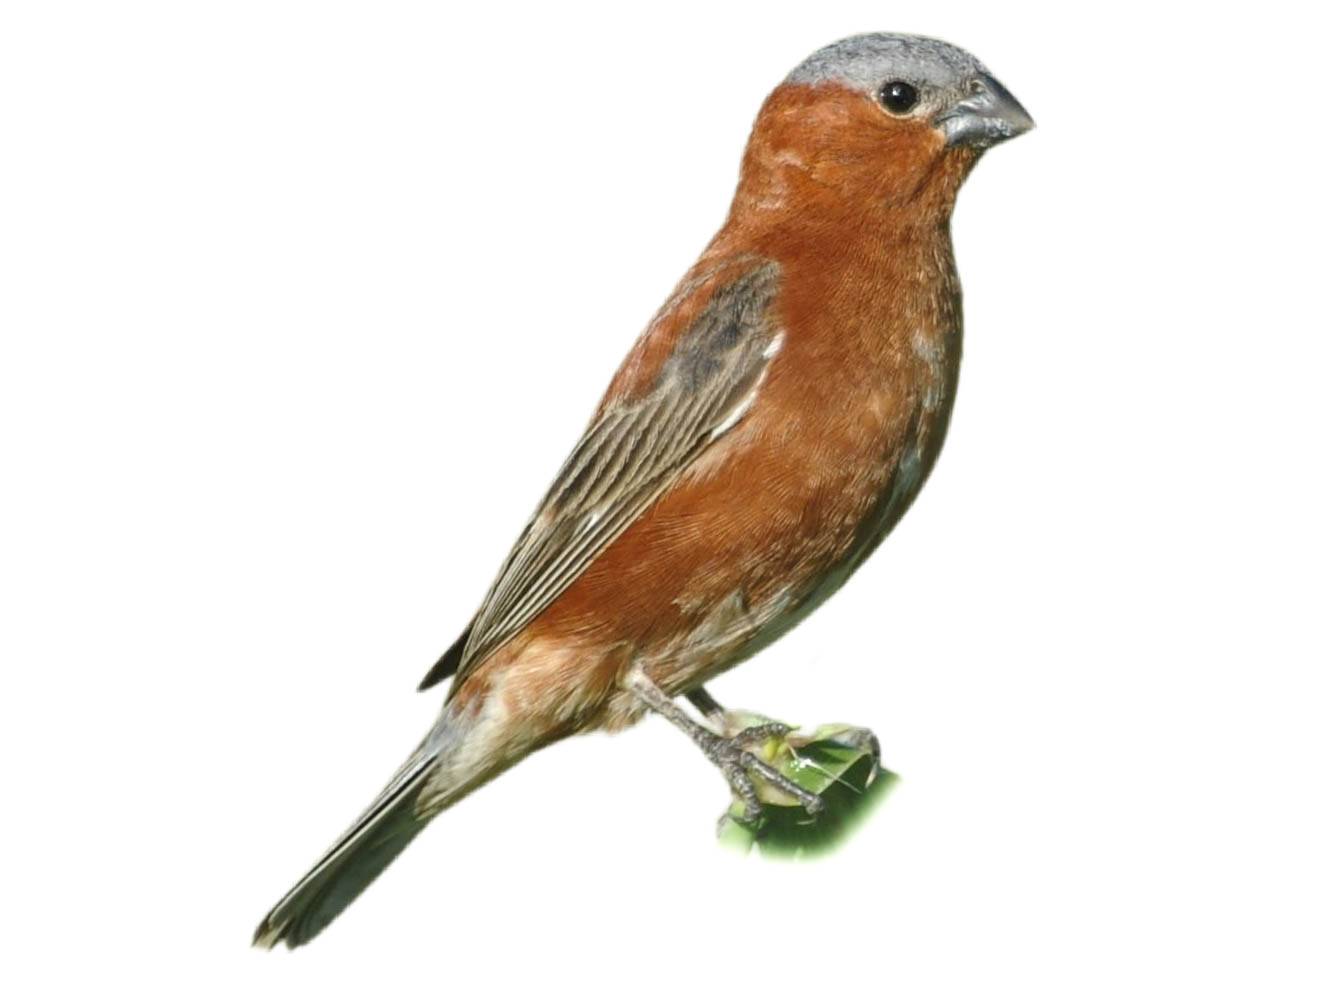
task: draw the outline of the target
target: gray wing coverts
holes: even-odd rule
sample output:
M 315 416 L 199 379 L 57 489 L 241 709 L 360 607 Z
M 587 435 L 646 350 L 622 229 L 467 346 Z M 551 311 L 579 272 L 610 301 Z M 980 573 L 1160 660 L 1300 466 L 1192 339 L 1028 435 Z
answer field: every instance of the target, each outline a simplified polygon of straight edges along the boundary
M 488 655 L 538 616 L 635 520 L 682 471 L 741 415 L 774 354 L 776 333 L 769 310 L 776 293 L 778 265 L 766 262 L 717 289 L 707 306 L 682 335 L 647 394 L 606 407 L 589 426 L 508 557 L 466 635 L 454 646 L 461 649 L 454 689 Z M 442 659 L 421 686 L 429 686 L 447 673 L 452 654 Z

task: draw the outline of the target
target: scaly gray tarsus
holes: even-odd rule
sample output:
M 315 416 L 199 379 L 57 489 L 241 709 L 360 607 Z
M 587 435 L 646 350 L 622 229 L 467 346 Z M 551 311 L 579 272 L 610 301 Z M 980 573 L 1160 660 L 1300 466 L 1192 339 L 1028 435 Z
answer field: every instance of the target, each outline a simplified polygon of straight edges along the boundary
M 718 733 L 693 719 L 637 668 L 626 679 L 627 689 L 651 710 L 661 715 L 691 738 L 721 771 L 745 806 L 744 821 L 753 822 L 761 816 L 763 809 L 750 775 L 758 776 L 771 786 L 796 800 L 812 815 L 820 812 L 824 805 L 820 797 L 797 784 L 749 751 L 745 746 L 789 734 L 790 726 L 774 722 L 749 727 L 730 737 Z M 698 707 L 706 701 L 721 713 L 722 709 L 702 687 L 687 694 Z

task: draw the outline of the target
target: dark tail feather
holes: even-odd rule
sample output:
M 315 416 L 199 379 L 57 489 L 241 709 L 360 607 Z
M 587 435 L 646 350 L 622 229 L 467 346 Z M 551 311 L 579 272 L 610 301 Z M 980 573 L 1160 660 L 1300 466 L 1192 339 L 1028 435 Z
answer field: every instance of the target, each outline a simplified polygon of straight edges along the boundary
M 455 673 L 471 633 L 470 624 L 456 642 L 452 644 L 429 671 L 418 686 L 418 691 L 425 691 Z
M 266 916 L 256 930 L 253 944 L 270 949 L 282 941 L 291 949 L 311 941 L 373 882 L 432 818 L 416 815 L 416 798 L 438 759 L 418 751 L 365 813 L 354 824 L 293 889 Z

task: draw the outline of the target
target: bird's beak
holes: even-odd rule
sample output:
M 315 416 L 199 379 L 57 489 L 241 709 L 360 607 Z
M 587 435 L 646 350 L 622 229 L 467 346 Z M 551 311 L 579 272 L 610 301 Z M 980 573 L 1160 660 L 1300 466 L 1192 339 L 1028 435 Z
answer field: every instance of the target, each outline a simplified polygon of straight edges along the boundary
M 973 82 L 971 95 L 957 103 L 934 120 L 944 134 L 947 147 L 966 145 L 985 148 L 1025 133 L 1034 127 L 1034 121 L 1012 94 L 993 77 L 987 73 L 981 73 Z

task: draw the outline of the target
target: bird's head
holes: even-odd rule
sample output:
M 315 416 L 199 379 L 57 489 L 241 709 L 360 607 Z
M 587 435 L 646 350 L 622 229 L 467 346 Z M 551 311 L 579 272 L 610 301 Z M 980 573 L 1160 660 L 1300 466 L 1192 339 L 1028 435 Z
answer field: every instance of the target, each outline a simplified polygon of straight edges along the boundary
M 1033 120 L 1011 93 L 971 54 L 946 42 L 912 35 L 870 34 L 847 38 L 816 51 L 792 71 L 764 104 L 748 147 L 742 182 L 763 207 L 787 202 L 791 189 L 825 195 L 829 190 L 855 202 L 858 197 L 879 206 L 901 206 L 926 197 L 950 207 L 960 182 L 985 149 L 1033 129 Z

